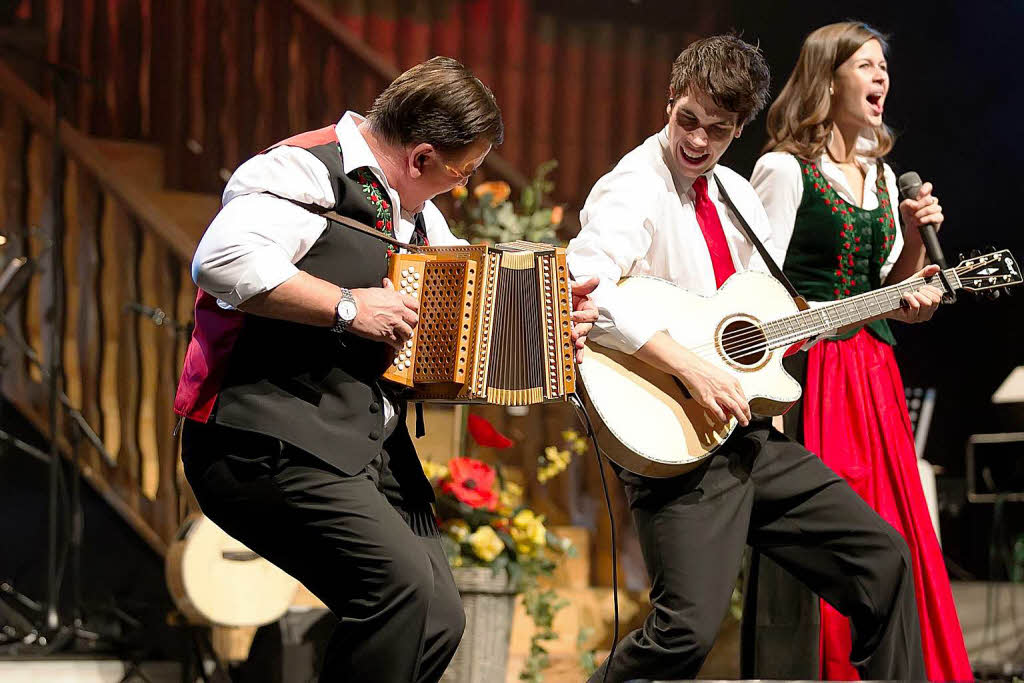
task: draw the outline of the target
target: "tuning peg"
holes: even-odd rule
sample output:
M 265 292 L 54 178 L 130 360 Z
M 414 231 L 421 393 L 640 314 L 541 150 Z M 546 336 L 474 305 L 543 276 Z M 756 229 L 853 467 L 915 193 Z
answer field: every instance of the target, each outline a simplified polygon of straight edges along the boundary
M 1013 288 L 1009 287 L 1005 287 L 1000 290 L 1004 295 L 1009 297 L 1014 295 L 1014 291 Z
M 967 259 L 967 257 L 965 253 L 961 251 L 962 252 L 958 252 L 957 257 L 957 262 L 962 262 Z
M 969 253 L 969 258 L 976 258 L 981 256 L 981 251 L 977 249 L 971 249 Z
M 1000 289 L 992 289 L 994 290 L 989 290 L 985 292 L 986 298 L 990 301 L 994 301 L 998 299 L 1000 295 Z

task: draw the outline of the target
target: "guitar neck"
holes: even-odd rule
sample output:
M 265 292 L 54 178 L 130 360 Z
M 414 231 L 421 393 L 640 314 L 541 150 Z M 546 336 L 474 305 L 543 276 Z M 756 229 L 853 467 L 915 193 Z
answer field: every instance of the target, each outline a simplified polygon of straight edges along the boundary
M 915 278 L 859 295 L 822 305 L 763 324 L 762 327 L 767 337 L 769 348 L 773 349 L 787 346 L 801 340 L 850 325 L 864 322 L 899 309 L 904 294 L 916 291 L 926 284 L 934 286 L 946 294 L 963 287 L 954 267 L 943 270 L 944 279 L 938 273 L 928 278 Z

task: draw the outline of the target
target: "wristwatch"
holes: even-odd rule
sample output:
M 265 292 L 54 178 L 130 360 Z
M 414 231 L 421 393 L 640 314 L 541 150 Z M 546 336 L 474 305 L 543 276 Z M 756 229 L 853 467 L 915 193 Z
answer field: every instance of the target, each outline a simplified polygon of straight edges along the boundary
M 341 288 L 341 298 L 337 304 L 334 324 L 331 330 L 338 333 L 346 332 L 358 313 L 358 309 L 356 301 L 350 290 L 345 288 Z

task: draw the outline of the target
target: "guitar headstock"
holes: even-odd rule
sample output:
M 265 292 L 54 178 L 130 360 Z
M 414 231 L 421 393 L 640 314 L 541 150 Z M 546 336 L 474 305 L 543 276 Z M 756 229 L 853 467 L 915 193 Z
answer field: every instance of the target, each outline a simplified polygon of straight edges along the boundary
M 1009 287 L 1019 284 L 1024 280 L 1018 263 L 1009 250 L 1000 250 L 982 254 L 975 252 L 965 259 L 961 254 L 961 262 L 954 270 L 964 290 L 975 293 L 983 293 L 990 298 L 996 298 L 1003 292 L 1009 294 Z

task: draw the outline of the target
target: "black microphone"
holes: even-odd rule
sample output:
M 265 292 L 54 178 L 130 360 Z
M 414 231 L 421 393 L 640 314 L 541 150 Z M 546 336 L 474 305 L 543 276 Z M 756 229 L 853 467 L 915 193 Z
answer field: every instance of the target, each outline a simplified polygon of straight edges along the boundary
M 933 224 L 921 224 L 920 231 L 927 255 L 930 261 L 945 270 L 947 266 L 942 250 L 937 238 L 936 229 Z M 905 199 L 917 199 L 923 183 L 918 173 L 911 171 L 901 174 L 898 180 L 898 187 L 901 201 Z

